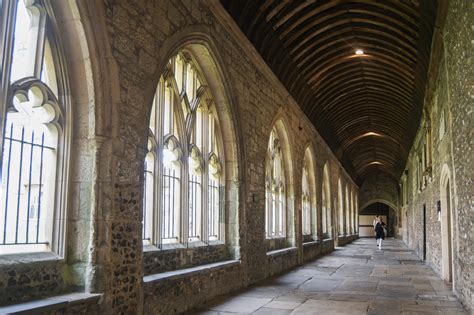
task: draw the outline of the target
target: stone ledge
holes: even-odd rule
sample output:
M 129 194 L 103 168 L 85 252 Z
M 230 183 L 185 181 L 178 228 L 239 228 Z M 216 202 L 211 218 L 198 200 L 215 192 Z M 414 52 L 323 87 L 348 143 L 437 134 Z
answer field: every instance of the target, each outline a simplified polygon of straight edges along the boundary
M 81 293 L 72 293 L 67 295 L 54 296 L 42 299 L 24 303 L 12 305 L 4 307 L 0 307 L 0 314 L 33 314 L 44 313 L 79 305 L 84 304 L 92 304 L 97 303 L 100 298 L 103 294 Z
M 0 267 L 9 267 L 17 265 L 33 264 L 53 262 L 58 262 L 62 261 L 62 258 L 56 254 L 51 252 L 35 252 L 37 253 L 8 254 L 0 256 Z
M 312 247 L 320 244 L 320 241 L 318 240 L 313 240 L 315 241 L 304 242 L 303 245 L 304 249 L 306 247 Z
M 292 252 L 296 252 L 297 251 L 297 247 L 288 247 L 286 248 L 280 249 L 267 252 L 266 255 L 269 256 L 277 257 L 278 256 L 282 256 Z
M 175 280 L 192 276 L 202 272 L 210 272 L 224 268 L 232 267 L 233 266 L 240 265 L 241 261 L 239 260 L 228 260 L 220 262 L 214 263 L 199 266 L 172 271 L 165 272 L 157 274 L 148 275 L 143 277 L 144 284 L 169 280 Z

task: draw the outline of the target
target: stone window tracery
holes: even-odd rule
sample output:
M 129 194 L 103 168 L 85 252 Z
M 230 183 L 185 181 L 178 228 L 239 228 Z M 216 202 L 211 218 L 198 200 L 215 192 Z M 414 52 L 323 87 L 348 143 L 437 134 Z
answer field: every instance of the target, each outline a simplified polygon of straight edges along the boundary
M 224 230 L 223 223 L 223 202 L 224 182 L 222 174 L 222 153 L 220 149 L 221 135 L 210 89 L 204 84 L 205 80 L 191 54 L 186 51 L 181 51 L 171 58 L 164 73 L 161 77 L 157 87 L 150 118 L 149 144 L 145 162 L 143 215 L 143 235 L 144 245 L 153 244 L 160 247 L 164 244 L 178 244 L 182 243 L 223 241 Z
M 266 238 L 277 238 L 286 236 L 286 208 L 285 201 L 286 197 L 284 169 L 281 143 L 276 128 L 274 127 L 271 133 L 269 143 L 267 150 L 266 163 Z
M 1 3 L 1 16 L 5 18 L 1 34 L 2 55 L 1 62 L 1 98 L 0 102 L 2 139 L 0 144 L 2 160 L 1 167 L 1 175 L 2 179 L 0 203 L 0 254 L 49 251 L 62 255 L 64 248 L 64 226 L 66 211 L 65 191 L 67 191 L 68 145 L 69 126 L 66 113 L 67 98 L 64 97 L 65 87 L 63 78 L 60 74 L 65 73 L 61 66 L 57 40 L 52 25 L 48 1 L 33 0 L 3 1 Z

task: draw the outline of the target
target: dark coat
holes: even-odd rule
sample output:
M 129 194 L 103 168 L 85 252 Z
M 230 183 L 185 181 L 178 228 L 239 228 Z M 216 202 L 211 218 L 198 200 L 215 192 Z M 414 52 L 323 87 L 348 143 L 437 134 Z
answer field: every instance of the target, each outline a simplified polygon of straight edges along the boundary
M 384 239 L 384 230 L 382 224 L 379 222 L 378 222 L 375 227 L 375 231 L 376 233 L 375 238 L 378 239 Z

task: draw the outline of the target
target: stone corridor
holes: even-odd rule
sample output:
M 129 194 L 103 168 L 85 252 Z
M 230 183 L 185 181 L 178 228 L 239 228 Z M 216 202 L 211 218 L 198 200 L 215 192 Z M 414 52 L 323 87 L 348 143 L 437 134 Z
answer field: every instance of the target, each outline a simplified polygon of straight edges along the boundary
M 387 239 L 382 250 L 377 249 L 374 239 L 359 239 L 344 247 L 339 247 L 333 252 L 283 275 L 266 280 L 243 291 L 214 300 L 196 310 L 192 314 L 281 314 L 428 314 L 467 314 L 461 304 L 453 294 L 449 285 L 445 283 L 409 249 L 399 240 Z

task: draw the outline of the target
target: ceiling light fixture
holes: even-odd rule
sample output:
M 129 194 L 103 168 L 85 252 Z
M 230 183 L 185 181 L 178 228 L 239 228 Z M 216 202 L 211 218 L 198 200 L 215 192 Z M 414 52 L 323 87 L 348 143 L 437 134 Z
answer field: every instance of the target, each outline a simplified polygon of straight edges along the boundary
M 358 55 L 363 55 L 364 53 L 365 52 L 361 49 L 357 49 L 356 51 L 355 49 L 355 54 Z

